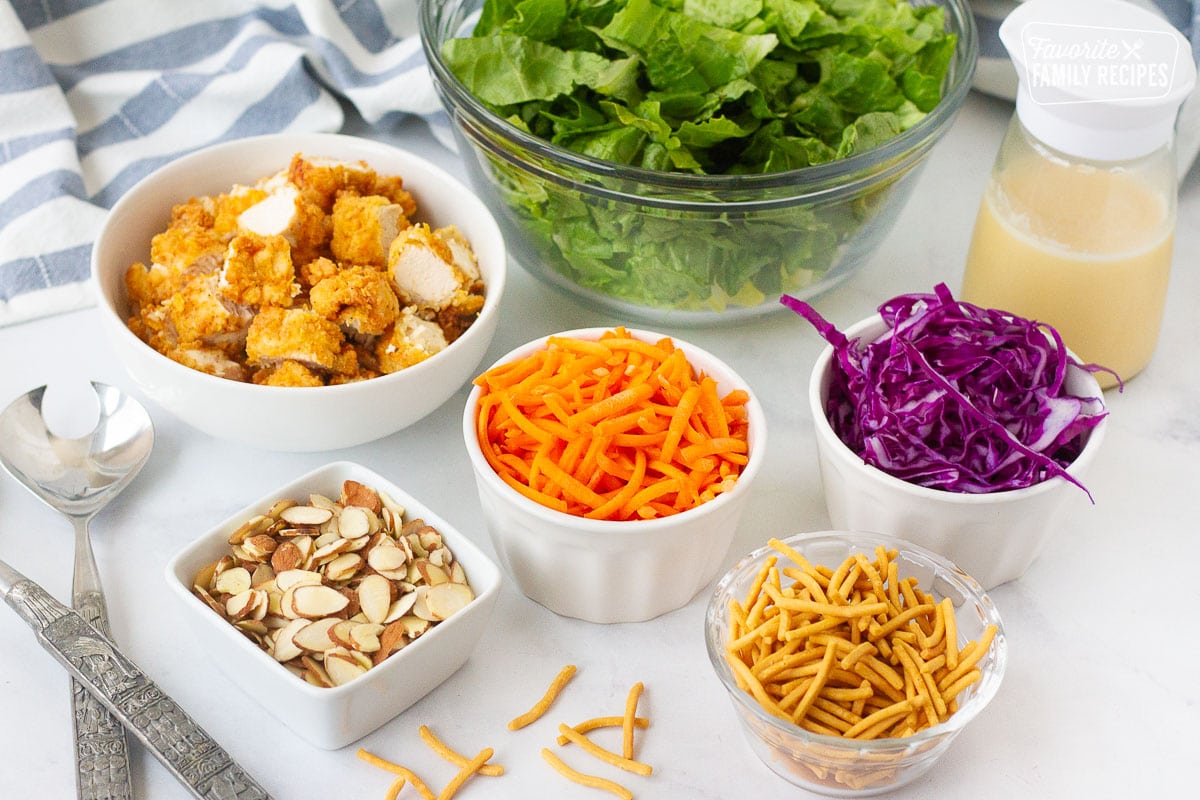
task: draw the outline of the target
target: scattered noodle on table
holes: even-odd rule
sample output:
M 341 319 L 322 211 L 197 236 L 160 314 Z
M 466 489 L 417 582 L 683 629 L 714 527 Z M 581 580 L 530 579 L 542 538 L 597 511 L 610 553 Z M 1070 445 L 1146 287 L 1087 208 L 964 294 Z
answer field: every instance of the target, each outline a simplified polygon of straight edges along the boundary
M 565 686 L 573 677 L 577 670 L 575 665 L 571 664 L 565 666 L 556 676 L 541 699 L 536 702 L 528 711 L 510 721 L 507 726 L 511 730 L 517 730 L 530 724 L 543 716 Z

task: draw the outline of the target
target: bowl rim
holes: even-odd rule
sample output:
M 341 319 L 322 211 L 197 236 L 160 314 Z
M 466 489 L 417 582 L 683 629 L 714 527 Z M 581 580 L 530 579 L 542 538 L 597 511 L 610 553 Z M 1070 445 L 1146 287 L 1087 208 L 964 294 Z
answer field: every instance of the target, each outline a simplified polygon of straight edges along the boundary
M 445 634 L 437 635 L 443 624 L 455 620 L 454 616 L 432 627 L 408 646 L 345 684 L 332 687 L 316 687 L 289 673 L 283 665 L 240 633 L 227 619 L 222 618 L 191 592 L 179 576 L 184 563 L 216 542 L 219 536 L 289 492 L 295 493 L 322 480 L 340 476 L 366 482 L 374 488 L 386 491 L 407 509 L 417 508 L 423 512 L 422 516 L 444 535 L 448 530 L 454 542 L 452 550 L 457 561 L 459 547 L 470 552 L 472 559 L 486 565 L 490 575 L 481 591 L 471 584 L 476 597 L 463 610 L 488 606 L 496 600 L 504 582 L 503 573 L 493 559 L 456 527 L 452 525 L 429 506 L 390 480 L 362 464 L 346 459 L 324 464 L 271 489 L 197 535 L 168 559 L 163 571 L 167 584 L 186 609 L 195 609 L 195 621 L 218 630 L 231 647 L 241 648 L 253 661 L 280 678 L 282 690 L 322 704 L 339 700 L 343 696 L 377 684 L 405 665 L 404 652 L 432 636 L 434 644 L 426 644 L 418 653 L 433 646 Z M 218 654 L 206 653 L 212 659 Z
M 648 341 L 669 338 L 686 354 L 692 366 L 746 391 L 749 397 L 747 404 L 749 455 L 733 489 L 699 505 L 670 516 L 639 520 L 594 520 L 549 508 L 515 491 L 500 478 L 485 459 L 475 433 L 475 418 L 482 387 L 473 384 L 465 403 L 462 420 L 464 443 L 476 476 L 517 508 L 546 522 L 581 535 L 601 534 L 606 537 L 640 537 L 666 529 L 672 529 L 719 511 L 727 505 L 737 502 L 748 492 L 766 457 L 767 437 L 766 415 L 759 400 L 746 381 L 724 362 L 708 351 L 675 336 L 627 326 L 623 326 L 630 336 Z M 595 326 L 552 333 L 524 343 L 495 360 L 484 372 L 544 349 L 550 338 L 576 338 L 596 340 L 612 327 Z M 694 363 L 693 356 L 698 356 L 703 366 Z
M 408 149 L 387 143 L 339 133 L 308 133 L 276 132 L 220 142 L 198 148 L 162 165 L 140 179 L 124 192 L 107 212 L 96 235 L 89 260 L 89 278 L 96 295 L 102 318 L 108 321 L 110 331 L 128 345 L 135 345 L 153 362 L 173 376 L 191 376 L 181 380 L 198 380 L 203 384 L 261 399 L 276 396 L 290 398 L 322 396 L 328 398 L 367 391 L 399 381 L 417 378 L 441 365 L 441 357 L 460 342 L 468 342 L 485 335 L 498 314 L 507 279 L 507 247 L 495 216 L 483 201 L 462 182 L 431 161 Z M 367 161 L 367 166 L 379 171 L 370 161 L 370 152 L 388 155 L 415 164 L 458 192 L 463 203 L 472 206 L 489 239 L 498 247 L 496 262 L 485 282 L 484 305 L 475 321 L 454 341 L 443 350 L 418 363 L 399 371 L 353 382 L 318 386 L 274 386 L 221 378 L 181 364 L 155 349 L 132 332 L 118 310 L 117 301 L 128 301 L 122 278 L 129 265 L 122 267 L 113 296 L 104 290 L 104 271 L 100 262 L 102 244 L 120 215 L 140 203 L 138 195 L 149 186 L 174 179 L 178 173 L 228 153 L 271 146 L 277 142 L 282 150 L 318 155 L 312 151 L 323 146 L 332 149 L 362 150 L 363 155 L 337 157 Z M 194 194 L 184 190 L 179 191 L 179 202 Z M 265 175 L 248 175 L 247 180 L 257 180 Z
M 739 707 L 753 714 L 757 721 L 795 737 L 836 750 L 864 752 L 905 750 L 961 732 L 996 696 L 1007 668 L 1008 648 L 1005 627 L 998 610 L 987 591 L 972 577 L 948 559 L 926 548 L 899 537 L 867 531 L 822 530 L 794 534 L 782 539 L 783 543 L 795 547 L 812 542 L 826 542 L 846 545 L 850 549 L 868 549 L 854 543 L 863 542 L 872 549 L 878 544 L 895 550 L 914 560 L 946 571 L 948 580 L 960 591 L 974 599 L 985 611 L 985 623 L 996 624 L 997 630 L 989 651 L 993 653 L 991 670 L 982 671 L 974 693 L 946 720 L 903 738 L 853 739 L 811 732 L 768 713 L 750 693 L 739 688 L 723 655 L 724 644 L 716 641 L 716 619 L 727 610 L 725 597 L 729 586 L 739 578 L 760 567 L 764 557 L 777 552 L 768 544 L 762 545 L 739 559 L 718 581 L 705 607 L 705 647 L 711 664 L 720 682 Z
M 865 462 L 847 446 L 833 430 L 824 411 L 823 383 L 833 363 L 834 347 L 827 343 L 816 358 L 810 376 L 808 390 L 809 406 L 818 440 L 828 445 L 830 456 L 861 471 L 870 480 L 882 484 L 892 490 L 912 495 L 921 499 L 951 504 L 980 506 L 1014 502 L 1071 485 L 1062 475 L 1056 475 L 1026 487 L 979 493 L 955 492 L 928 487 L 906 481 Z M 1064 470 L 1073 476 L 1087 469 L 1095 458 L 1104 439 L 1110 417 L 1107 415 L 1088 431 L 1087 438 L 1080 452 Z M 875 313 L 846 328 L 843 332 L 847 339 L 853 340 L 878 328 L 881 335 L 887 328 L 881 314 Z M 1095 378 L 1089 371 L 1073 364 L 1068 364 L 1068 373 L 1088 386 L 1086 395 L 1103 399 L 1103 392 Z M 1074 353 L 1068 349 L 1067 354 L 1080 363 Z
M 419 33 L 435 85 L 451 117 L 460 125 L 467 121 L 485 126 L 489 131 L 560 167 L 566 167 L 592 179 L 633 181 L 666 189 L 711 191 L 761 189 L 812 184 L 816 191 L 789 198 L 785 202 L 810 201 L 821 194 L 846 192 L 846 177 L 855 178 L 853 185 L 882 179 L 876 169 L 881 163 L 895 172 L 907 166 L 907 156 L 920 153 L 941 137 L 959 110 L 971 88 L 979 51 L 979 34 L 968 0 L 918 0 L 918 5 L 939 5 L 946 10 L 948 29 L 957 34 L 952 74 L 941 99 L 917 124 L 874 148 L 823 164 L 778 172 L 740 175 L 679 173 L 618 164 L 563 149 L 524 131 L 487 109 L 450 71 L 441 57 L 435 16 L 451 0 L 419 0 Z M 522 168 L 533 169 L 542 177 L 570 186 L 582 183 L 521 159 Z M 588 191 L 617 198 L 628 197 L 624 193 L 588 183 Z M 659 203 L 672 208 L 692 205 L 703 209 L 713 203 L 667 200 Z M 773 204 L 765 201 L 725 201 L 721 204 L 745 208 Z M 445 94 L 452 96 L 456 108 L 450 108 Z M 638 196 L 638 204 L 650 204 L 647 198 Z M 469 113 L 469 120 L 464 120 L 461 108 Z M 497 147 L 493 152 L 502 156 L 506 153 Z

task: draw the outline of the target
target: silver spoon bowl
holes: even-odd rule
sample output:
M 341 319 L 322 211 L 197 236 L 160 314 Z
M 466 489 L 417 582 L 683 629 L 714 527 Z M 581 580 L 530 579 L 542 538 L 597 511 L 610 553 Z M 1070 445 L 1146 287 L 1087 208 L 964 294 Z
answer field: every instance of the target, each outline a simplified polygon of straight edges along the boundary
M 150 456 L 154 440 L 153 424 L 145 409 L 134 399 L 113 386 L 91 382 L 100 409 L 95 427 L 83 436 L 59 436 L 48 426 L 44 408 L 47 386 L 38 387 L 13 401 L 0 415 L 0 463 L 17 480 L 40 499 L 69 518 L 76 530 L 72 604 L 87 621 L 109 636 L 107 613 L 88 529 L 90 519 L 131 482 Z M 78 791 L 80 798 L 132 798 L 128 755 L 123 726 L 90 694 L 74 681 L 72 687 Z

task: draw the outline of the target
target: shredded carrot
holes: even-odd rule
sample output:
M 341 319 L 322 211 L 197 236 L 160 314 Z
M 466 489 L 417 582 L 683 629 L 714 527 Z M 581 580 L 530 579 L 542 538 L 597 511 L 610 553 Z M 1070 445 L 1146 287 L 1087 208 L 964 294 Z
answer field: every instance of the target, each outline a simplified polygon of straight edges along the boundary
M 606 520 L 647 519 L 686 511 L 733 488 L 749 456 L 747 412 L 748 392 L 739 388 L 719 396 L 716 380 L 695 370 L 669 337 L 652 342 L 636 339 L 623 327 L 604 332 L 597 341 L 551 336 L 543 349 L 521 359 L 492 368 L 473 381 L 481 388 L 475 430 L 486 460 L 504 481 L 535 502 L 574 515 Z

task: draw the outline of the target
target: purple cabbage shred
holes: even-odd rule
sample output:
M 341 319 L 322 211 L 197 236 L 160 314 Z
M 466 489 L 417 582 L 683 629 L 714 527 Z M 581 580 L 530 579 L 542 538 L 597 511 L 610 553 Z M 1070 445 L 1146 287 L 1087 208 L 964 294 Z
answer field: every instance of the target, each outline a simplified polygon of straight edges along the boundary
M 871 342 L 849 339 L 807 304 L 785 294 L 780 301 L 808 321 L 833 346 L 835 367 L 825 412 L 837 436 L 867 463 L 908 482 L 935 489 L 965 493 L 986 493 L 1024 488 L 1059 475 L 1088 492 L 1066 469 L 1079 454 L 1088 434 L 1108 413 L 1101 398 L 1071 396 L 1064 387 L 1068 368 L 1096 371 L 1104 368 L 1080 363 L 1069 356 L 1057 331 L 1047 325 L 955 300 L 944 283 L 937 285 L 933 294 L 903 294 L 884 303 L 878 309 L 889 330 Z

